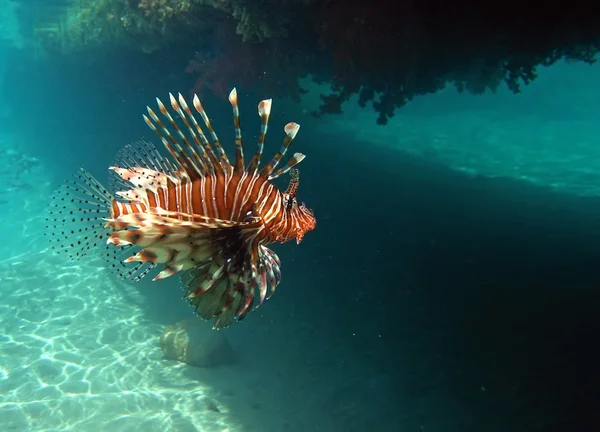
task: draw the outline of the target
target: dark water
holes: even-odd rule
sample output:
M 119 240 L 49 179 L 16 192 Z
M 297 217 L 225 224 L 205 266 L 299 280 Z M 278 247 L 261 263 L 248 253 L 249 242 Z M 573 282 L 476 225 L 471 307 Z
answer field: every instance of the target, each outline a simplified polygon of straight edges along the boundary
M 348 154 L 336 157 L 339 169 L 326 180 L 336 185 L 335 193 L 326 197 L 331 218 L 320 223 L 314 260 L 327 266 L 317 285 L 330 288 L 318 293 L 321 325 L 337 327 L 336 340 L 344 339 L 358 357 L 368 357 L 395 379 L 394 386 L 402 397 L 435 399 L 436 403 L 425 412 L 406 411 L 400 399 L 394 401 L 396 413 L 419 417 L 428 430 L 584 430 L 597 422 L 590 414 L 597 394 L 598 375 L 595 371 L 598 357 L 593 340 L 598 328 L 597 312 L 599 304 L 597 261 L 599 256 L 597 220 L 600 208 L 598 199 L 562 195 L 515 181 L 465 177 L 407 157 L 390 158 L 383 152 L 369 151 L 369 157 Z M 378 169 L 364 170 L 371 161 Z

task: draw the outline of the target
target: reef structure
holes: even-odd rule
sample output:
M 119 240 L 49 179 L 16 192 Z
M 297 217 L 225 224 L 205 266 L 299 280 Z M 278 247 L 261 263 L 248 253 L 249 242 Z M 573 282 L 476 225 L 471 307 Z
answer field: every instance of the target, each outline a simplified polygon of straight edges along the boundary
M 298 100 L 304 91 L 300 83 L 306 77 L 331 85 L 331 91 L 321 95 L 321 105 L 315 108 L 316 115 L 341 113 L 343 104 L 357 95 L 360 106 L 370 105 L 379 115 L 377 122 L 384 125 L 400 107 L 418 95 L 435 92 L 450 84 L 461 90 L 477 93 L 495 89 L 504 82 L 514 93 L 535 79 L 538 67 L 549 65 L 561 59 L 593 62 L 600 46 L 600 6 L 579 0 L 567 3 L 507 1 L 493 5 L 473 0 L 441 1 L 336 0 L 83 0 L 66 11 L 56 32 L 41 32 L 37 41 L 47 49 L 70 53 L 95 47 L 137 49 L 150 54 L 165 49 L 185 51 L 189 60 L 186 71 L 197 77 L 196 91 L 226 92 L 232 81 L 278 97 L 288 96 Z M 172 72 L 182 73 L 183 67 Z

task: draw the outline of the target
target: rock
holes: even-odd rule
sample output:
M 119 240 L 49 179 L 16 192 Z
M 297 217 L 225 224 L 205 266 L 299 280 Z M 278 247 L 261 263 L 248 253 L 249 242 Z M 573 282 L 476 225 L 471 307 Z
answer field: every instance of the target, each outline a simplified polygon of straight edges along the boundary
M 193 317 L 179 322 L 167 328 L 160 338 L 160 345 L 164 354 L 167 359 L 176 360 L 186 363 L 192 366 L 203 367 L 216 367 L 224 365 L 233 364 L 237 362 L 236 354 L 227 339 L 224 332 L 213 330 L 197 317 Z

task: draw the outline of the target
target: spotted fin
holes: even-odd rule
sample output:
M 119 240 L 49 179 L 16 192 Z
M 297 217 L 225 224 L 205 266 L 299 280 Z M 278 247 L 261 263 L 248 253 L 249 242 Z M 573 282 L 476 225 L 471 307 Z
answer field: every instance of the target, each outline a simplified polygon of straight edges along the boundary
M 113 195 L 87 171 L 81 169 L 68 180 L 63 183 L 55 192 L 47 209 L 46 220 L 46 234 L 52 250 L 58 253 L 65 254 L 70 260 L 77 260 L 85 256 L 94 249 L 100 250 L 109 270 L 121 279 L 139 280 L 144 277 L 154 266 L 141 263 L 133 266 L 124 264 L 124 260 L 136 250 L 130 245 L 117 248 L 108 247 L 105 242 L 112 230 L 105 222 L 111 217 L 111 206 L 114 199 Z
M 52 249 L 66 254 L 70 259 L 75 260 L 84 256 L 92 249 L 105 242 L 108 232 L 104 225 L 106 218 L 110 217 L 110 209 L 113 197 L 98 181 L 85 170 L 81 169 L 55 191 L 47 211 L 46 220 L 46 233 Z
M 160 181 L 165 182 L 166 178 L 172 178 L 176 177 L 176 171 L 169 160 L 161 155 L 153 144 L 142 140 L 125 145 L 117 154 L 112 166 L 110 167 L 111 173 L 109 180 L 109 188 L 113 194 L 119 191 L 124 191 L 139 185 L 148 186 L 161 186 Z

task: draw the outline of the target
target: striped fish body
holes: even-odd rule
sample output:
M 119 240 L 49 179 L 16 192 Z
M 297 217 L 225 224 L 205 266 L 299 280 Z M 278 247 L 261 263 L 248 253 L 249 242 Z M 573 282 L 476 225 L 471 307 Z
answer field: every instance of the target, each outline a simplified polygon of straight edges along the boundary
M 192 181 L 165 176 L 161 185 L 155 187 L 149 186 L 133 189 L 119 195 L 129 200 L 125 203 L 115 199 L 112 203 L 111 218 L 115 219 L 123 215 L 134 213 L 141 213 L 158 208 L 180 213 L 239 222 L 243 222 L 248 214 L 255 213 L 263 219 L 266 228 L 264 239 L 266 243 L 291 240 L 290 235 L 282 232 L 283 216 L 283 208 L 286 198 L 275 186 L 264 177 L 257 174 L 250 175 L 246 173 L 236 174 L 231 170 L 227 173 L 214 176 L 208 176 Z M 125 180 L 134 180 L 131 170 L 114 167 L 110 167 Z M 146 170 L 142 174 L 153 178 L 160 177 L 161 173 Z M 269 232 L 278 232 L 272 239 L 267 233 Z
M 132 170 L 115 167 L 110 167 L 122 178 L 142 186 L 144 177 L 153 179 L 162 178 L 162 182 L 133 189 L 119 195 L 128 199 L 127 203 L 113 199 L 111 207 L 111 219 L 117 219 L 121 216 L 134 213 L 138 214 L 154 210 L 163 209 L 169 212 L 177 213 L 179 218 L 185 218 L 189 215 L 238 222 L 243 222 L 251 215 L 258 216 L 265 226 L 258 241 L 262 244 L 277 242 L 283 243 L 295 238 L 300 242 L 304 234 L 306 226 L 311 224 L 311 214 L 298 207 L 291 207 L 290 211 L 285 211 L 290 199 L 289 194 L 284 194 L 264 177 L 257 174 L 250 175 L 244 172 L 240 175 L 231 170 L 227 173 L 214 176 L 208 176 L 191 181 L 164 176 L 157 172 L 143 169 L 138 178 Z M 108 224 L 114 228 L 124 228 L 116 223 Z
M 244 163 L 236 89 L 229 95 L 233 108 L 236 137 L 236 158 L 234 164 L 230 163 L 198 99 L 194 97 L 194 104 L 212 138 L 212 146 L 182 96 L 170 97 L 172 109 L 178 113 L 183 126 L 179 125 L 159 99 L 159 111 L 172 127 L 168 129 L 150 107 L 144 120 L 160 138 L 172 159 L 164 158 L 150 143 L 142 141 L 128 145 L 118 153 L 115 165 L 111 167 L 113 193 L 107 190 L 84 169 L 58 190 L 50 209 L 48 220 L 50 240 L 55 248 L 67 252 L 71 258 L 79 258 L 103 239 L 109 246 L 105 255 L 118 277 L 140 280 L 158 265 L 162 267 L 155 280 L 181 273 L 185 296 L 203 319 L 215 318 L 214 328 L 226 327 L 236 320 L 242 320 L 253 306 L 258 306 L 273 293 L 281 278 L 279 257 L 265 245 L 276 242 L 285 242 L 295 238 L 299 244 L 306 232 L 314 229 L 316 222 L 312 211 L 295 201 L 300 175 L 295 167 L 305 156 L 296 153 L 283 169 L 274 170 L 285 154 L 299 128 L 294 122 L 285 127 L 286 136 L 282 148 L 264 168 L 258 170 L 264 144 L 271 102 L 263 100 L 259 106 L 262 126 L 257 149 L 247 168 Z M 281 191 L 270 181 L 286 173 L 292 176 L 287 191 Z M 80 218 L 70 218 L 74 211 Z M 255 305 L 255 292 L 259 299 Z

